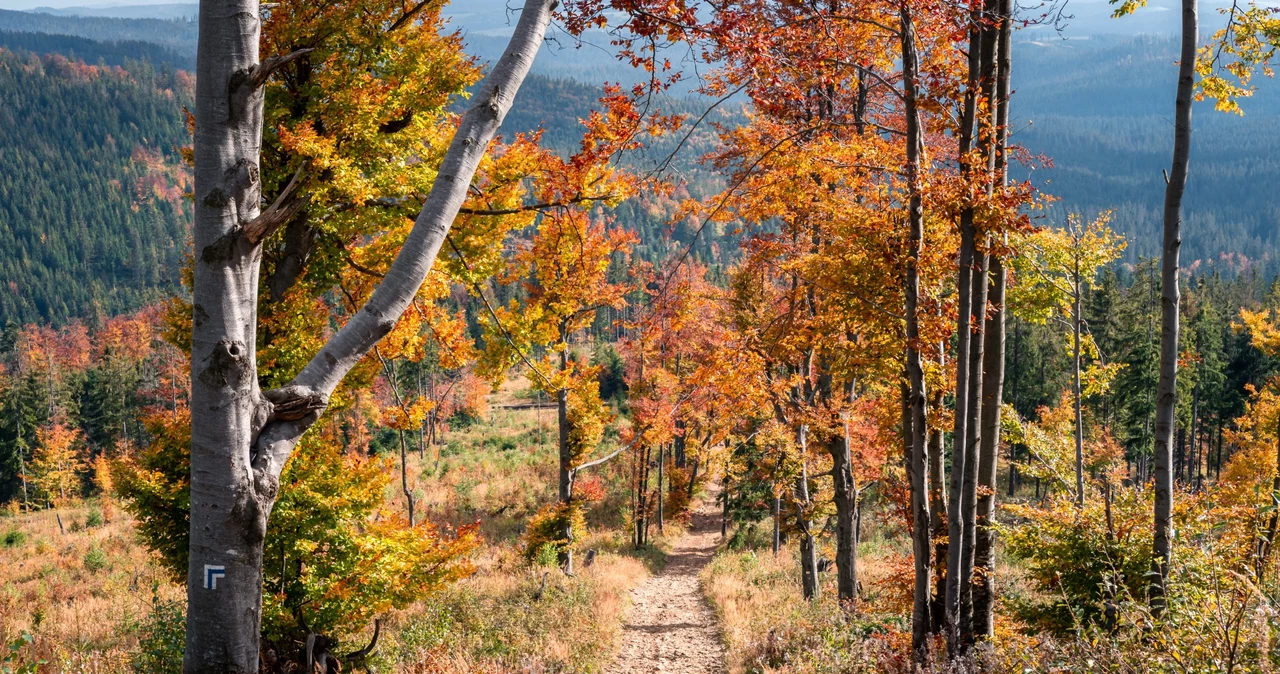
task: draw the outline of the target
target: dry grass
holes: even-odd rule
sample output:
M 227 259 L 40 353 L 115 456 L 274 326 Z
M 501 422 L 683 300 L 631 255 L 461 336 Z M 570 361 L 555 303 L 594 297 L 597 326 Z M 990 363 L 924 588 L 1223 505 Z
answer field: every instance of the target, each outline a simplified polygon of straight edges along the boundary
M 499 558 L 487 560 L 483 570 L 471 578 L 451 586 L 435 598 L 394 616 L 392 625 L 395 643 L 387 652 L 395 671 L 461 674 L 469 672 L 597 672 L 611 660 L 616 649 L 630 588 L 649 574 L 638 559 L 602 551 L 594 564 L 569 578 L 556 569 L 531 568 L 518 558 L 511 547 L 489 549 L 486 554 Z M 586 544 L 602 548 L 609 544 L 598 536 Z
M 0 518 L 0 533 L 6 542 L 0 549 L 0 635 L 8 642 L 25 632 L 35 639 L 21 655 L 22 661 L 43 660 L 49 664 L 42 671 L 71 672 L 129 672 L 127 655 L 136 643 L 131 627 L 150 610 L 153 586 L 162 598 L 178 598 L 183 592 L 165 580 L 148 552 L 133 539 L 131 520 L 124 511 L 107 503 L 95 503 Z M 94 508 L 105 515 L 106 523 L 89 529 L 83 526 Z
M 903 595 L 899 588 L 901 559 L 887 546 L 877 542 L 863 545 L 860 560 L 865 599 L 856 612 L 848 613 L 837 604 L 834 574 L 822 574 L 820 599 L 812 603 L 803 601 L 800 584 L 798 556 L 792 545 L 775 557 L 769 549 L 723 550 L 702 572 L 703 589 L 721 619 L 730 674 L 756 673 L 883 672 L 899 671 L 903 664 L 897 654 L 909 651 L 909 636 L 902 631 L 906 625 L 900 607 Z M 899 644 L 907 636 L 906 648 Z
M 488 419 L 446 432 L 439 447 L 410 458 L 410 474 L 418 500 L 418 514 L 435 522 L 455 525 L 478 523 L 485 542 L 475 555 L 476 574 L 417 604 L 387 616 L 377 656 L 379 670 L 412 673 L 510 672 L 594 672 L 610 661 L 617 646 L 630 589 L 661 563 L 663 540 L 656 548 L 633 556 L 624 536 L 604 532 L 617 531 L 625 500 L 621 464 L 601 467 L 610 498 L 592 508 L 592 532 L 581 547 L 599 550 L 595 564 L 569 578 L 557 569 L 532 568 L 523 558 L 520 541 L 527 518 L 556 497 L 555 409 L 505 409 L 497 406 L 529 402 L 526 382 L 516 380 L 491 397 Z M 0 548 L 0 634 L 7 642 L 27 631 L 35 642 L 19 654 L 18 663 L 45 660 L 39 672 L 129 672 L 129 656 L 138 646 L 137 628 L 152 609 L 153 587 L 161 600 L 185 600 L 183 588 L 169 583 L 134 536 L 131 519 L 121 508 L 95 502 L 27 514 L 0 516 L 0 539 L 13 530 L 12 543 Z M 83 528 L 93 507 L 109 515 L 102 526 Z M 386 495 L 389 503 L 404 507 L 398 476 Z M 537 595 L 545 574 L 547 586 Z M 59 515 L 67 531 L 59 532 Z

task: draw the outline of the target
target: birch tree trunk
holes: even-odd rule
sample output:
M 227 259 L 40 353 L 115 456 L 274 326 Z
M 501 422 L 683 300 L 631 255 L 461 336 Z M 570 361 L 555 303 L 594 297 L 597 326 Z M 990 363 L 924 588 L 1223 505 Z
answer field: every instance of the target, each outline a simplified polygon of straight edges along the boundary
M 280 472 L 303 432 L 318 418 L 341 379 L 395 324 L 420 287 L 464 199 L 473 176 L 540 47 L 555 1 L 527 2 L 507 48 L 464 115 L 414 227 L 384 279 L 365 306 L 331 339 L 290 384 L 264 393 L 259 389 L 255 353 L 261 241 L 285 220 L 276 205 L 262 212 L 259 159 L 264 85 L 273 70 L 301 53 L 259 60 L 260 12 L 258 0 L 201 0 L 196 86 L 193 321 L 191 367 L 191 473 L 187 627 L 184 671 L 188 674 L 250 674 L 258 671 L 263 545 L 267 522 L 278 493 Z
M 933 564 L 934 572 L 931 605 L 932 632 L 940 635 L 944 629 L 946 581 L 946 571 L 948 555 L 948 506 L 945 488 L 946 480 L 944 460 L 945 452 L 945 434 L 940 427 L 929 428 L 928 436 L 929 450 L 929 470 L 928 474 L 929 498 L 934 554 Z M 937 344 L 938 354 L 937 366 L 942 370 L 946 369 L 947 345 L 944 341 Z M 943 389 L 931 392 L 930 410 L 941 410 L 943 403 Z
M 1161 268 L 1161 326 L 1160 367 L 1157 393 L 1154 459 L 1155 464 L 1153 562 L 1153 581 L 1150 593 L 1151 609 L 1158 615 L 1163 612 L 1165 591 L 1171 556 L 1173 482 L 1172 473 L 1173 431 L 1175 413 L 1179 323 L 1179 254 L 1181 239 L 1181 207 L 1187 179 L 1192 129 L 1192 96 L 1194 87 L 1198 21 L 1196 0 L 1182 0 L 1181 51 L 1175 105 L 1175 137 L 1172 161 L 1165 194 L 1163 218 L 1163 242 Z

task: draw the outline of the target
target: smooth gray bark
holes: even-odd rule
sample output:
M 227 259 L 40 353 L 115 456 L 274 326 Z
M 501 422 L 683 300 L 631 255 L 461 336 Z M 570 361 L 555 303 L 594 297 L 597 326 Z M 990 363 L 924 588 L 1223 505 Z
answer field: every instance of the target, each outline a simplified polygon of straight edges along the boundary
M 272 70 L 297 55 L 277 55 L 259 62 L 260 13 L 258 0 L 201 0 L 197 64 L 193 316 L 191 376 L 191 491 L 187 629 L 184 671 L 188 674 L 249 674 L 257 671 L 261 609 L 262 543 L 284 465 L 304 431 L 318 418 L 341 379 L 395 324 L 422 284 L 466 195 L 469 184 L 540 47 L 555 1 L 543 0 L 526 4 L 509 44 L 462 119 L 414 227 L 388 273 L 365 306 L 338 331 L 290 384 L 272 391 L 259 391 L 255 350 L 262 239 L 289 214 L 286 209 L 262 211 L 259 160 L 263 107 L 262 87 Z
M 973 620 L 975 636 L 988 639 L 993 633 L 995 590 L 996 586 L 994 530 L 998 459 L 1006 357 L 1006 299 L 1007 277 L 1002 258 L 994 253 L 990 261 L 990 286 L 989 299 L 993 309 L 985 328 L 985 371 L 982 414 L 982 436 L 978 477 L 981 494 L 977 502 L 977 534 L 975 542 L 975 571 L 980 577 L 973 590 Z M 999 0 L 997 8 L 998 28 L 995 98 L 995 142 L 992 167 L 995 171 L 997 186 L 1007 185 L 1007 154 L 1011 75 L 1012 0 Z
M 974 580 L 972 586 L 972 634 L 977 638 L 989 637 L 992 633 L 995 584 L 994 522 L 997 468 L 1000 439 L 1000 422 L 1003 391 L 1005 351 L 1005 301 L 1007 278 L 1002 259 L 992 254 L 990 267 L 992 315 L 986 320 L 985 373 L 981 422 L 983 428 L 978 463 L 978 484 L 979 492 L 976 503 L 976 525 L 974 549 Z
M 969 400 L 965 407 L 965 414 L 971 418 L 965 423 L 968 435 L 965 441 L 962 497 L 956 517 L 962 520 L 963 539 L 960 547 L 959 606 L 958 620 L 961 648 L 967 648 L 973 641 L 972 610 L 972 592 L 976 537 L 976 509 L 979 455 L 981 440 L 982 395 L 984 382 L 985 324 L 988 289 L 989 255 L 983 253 L 972 277 L 972 300 L 974 333 L 970 347 L 969 383 L 968 390 Z
M 1161 267 L 1161 311 L 1160 366 L 1156 405 L 1154 463 L 1154 497 L 1153 580 L 1150 599 L 1153 612 L 1158 615 L 1163 611 L 1165 591 L 1171 557 L 1173 485 L 1172 460 L 1175 417 L 1179 322 L 1179 255 L 1181 239 L 1181 210 L 1189 166 L 1192 124 L 1192 98 L 1195 80 L 1195 63 L 1198 34 L 1197 0 L 1182 0 L 1182 12 L 1180 61 L 1175 103 L 1175 134 L 1173 154 L 1165 195 L 1163 214 L 1163 241 Z
M 666 461 L 665 450 L 665 444 L 659 445 L 658 468 L 657 479 L 658 483 L 657 490 L 657 514 L 656 512 L 658 531 L 661 536 L 664 532 L 664 496 L 663 492 L 664 478 L 664 465 Z
M 1083 509 L 1085 498 L 1083 444 L 1083 425 L 1081 373 L 1081 345 L 1082 303 L 1081 277 L 1077 250 L 1077 257 L 1072 275 L 1073 289 L 1072 319 L 1073 335 L 1073 396 L 1074 418 L 1075 469 L 1076 489 L 1075 502 L 1078 509 Z
M 820 588 L 818 581 L 816 542 L 808 512 L 811 506 L 808 483 L 807 458 L 808 427 L 802 424 L 797 431 L 798 446 L 801 453 L 801 473 L 795 480 L 795 504 L 798 528 L 800 529 L 800 557 L 803 595 L 806 600 L 814 601 L 820 597 Z
M 944 622 L 949 644 L 954 648 L 958 634 L 962 586 L 962 564 L 968 556 L 965 551 L 964 484 L 968 447 L 970 415 L 968 408 L 973 398 L 970 394 L 973 362 L 970 355 L 973 344 L 973 298 L 972 291 L 976 250 L 976 232 L 973 207 L 961 210 L 959 226 L 961 239 L 957 262 L 956 386 L 954 399 L 953 438 L 949 495 L 948 550 Z M 969 27 L 968 71 L 958 138 L 959 167 L 962 180 L 971 176 L 970 155 L 974 140 L 981 61 L 980 30 L 980 11 L 975 4 Z

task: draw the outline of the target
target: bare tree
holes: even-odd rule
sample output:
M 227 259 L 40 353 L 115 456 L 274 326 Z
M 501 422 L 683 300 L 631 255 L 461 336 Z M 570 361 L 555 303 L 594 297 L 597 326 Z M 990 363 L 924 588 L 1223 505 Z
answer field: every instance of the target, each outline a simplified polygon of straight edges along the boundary
M 190 674 L 247 674 L 258 670 L 263 542 L 270 513 L 278 496 L 280 472 L 304 431 L 317 420 L 343 377 L 396 324 L 432 267 L 477 168 L 533 62 L 556 4 L 555 0 L 530 0 L 524 7 L 509 44 L 462 119 L 412 231 L 384 279 L 368 301 L 291 382 L 278 389 L 260 391 L 256 368 L 257 305 L 263 240 L 286 222 L 297 207 L 289 188 L 266 210 L 261 209 L 260 152 L 263 111 L 263 86 L 273 71 L 306 52 L 259 58 L 260 9 L 258 0 L 201 0 L 196 93 L 193 324 L 191 372 L 191 480 L 188 606 L 184 671 Z

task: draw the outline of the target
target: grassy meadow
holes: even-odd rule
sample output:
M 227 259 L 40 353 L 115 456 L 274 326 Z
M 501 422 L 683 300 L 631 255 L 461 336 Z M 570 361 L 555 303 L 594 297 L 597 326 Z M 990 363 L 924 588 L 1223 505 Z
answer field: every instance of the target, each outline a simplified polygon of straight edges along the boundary
M 650 549 L 636 553 L 621 530 L 626 506 L 626 485 L 621 462 L 601 467 L 606 497 L 592 509 L 590 532 L 581 549 L 597 549 L 595 563 L 571 576 L 526 560 L 520 541 L 525 523 L 539 508 L 556 498 L 555 408 L 531 409 L 525 383 L 516 380 L 490 396 L 487 418 L 443 432 L 436 447 L 408 454 L 419 514 L 434 522 L 453 525 L 478 524 L 484 542 L 473 554 L 474 574 L 405 609 L 384 615 L 378 645 L 368 665 L 375 671 L 416 673 L 595 672 L 612 659 L 628 601 L 628 590 L 662 564 L 662 547 L 680 531 L 674 527 Z M 37 672 L 181 672 L 183 588 L 171 582 L 135 536 L 130 515 L 109 498 L 100 498 L 26 514 L 10 510 L 0 516 L 0 635 L 6 643 L 7 666 L 38 665 Z M 405 507 L 398 476 L 384 494 L 390 507 Z

